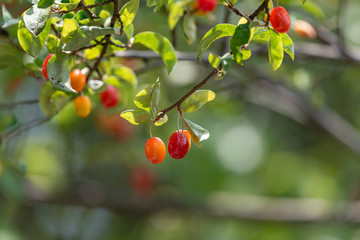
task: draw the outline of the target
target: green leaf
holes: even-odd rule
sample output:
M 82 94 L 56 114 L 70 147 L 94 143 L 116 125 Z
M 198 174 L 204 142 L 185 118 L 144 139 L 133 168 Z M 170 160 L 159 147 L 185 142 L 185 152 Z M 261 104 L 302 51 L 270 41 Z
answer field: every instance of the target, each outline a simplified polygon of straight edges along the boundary
M 26 28 L 23 17 L 25 13 L 24 13 L 20 19 L 17 33 L 18 39 L 21 46 L 24 50 L 26 52 L 30 55 L 34 57 L 35 57 L 39 54 L 41 50 L 44 45 L 49 33 L 51 25 L 50 21 L 48 21 L 45 27 L 41 33 L 38 37 L 36 37 Z
M 200 126 L 190 121 L 191 120 L 183 119 L 186 121 L 183 121 L 186 128 L 189 132 L 191 136 L 192 141 L 198 146 L 201 147 L 198 143 L 209 138 L 210 135 L 208 131 Z
M 22 65 L 22 55 L 20 51 L 15 47 L 13 46 L 7 41 L 0 40 L 0 69 L 2 69 L 8 67 L 16 67 L 20 69 L 21 69 Z
M 70 96 L 67 95 L 63 92 L 58 91 L 54 89 L 50 82 L 46 81 L 48 82 L 45 82 L 40 92 L 39 99 L 40 108 L 46 116 L 52 116 L 58 113 L 65 105 L 70 99 Z
M 143 45 L 159 54 L 162 58 L 169 73 L 171 72 L 176 64 L 177 60 L 175 49 L 173 47 L 171 43 L 167 38 L 162 35 L 158 33 L 150 32 L 142 32 L 138 34 L 137 34 L 134 39 L 134 43 L 138 43 Z
M 162 0 L 146 0 L 146 5 L 147 7 L 151 7 L 159 5 L 162 6 Z
M 229 68 L 231 66 L 232 60 L 232 55 L 229 53 L 224 54 L 221 58 L 222 68 L 223 73 L 224 71 L 226 72 Z
M 114 29 L 109 27 L 101 28 L 102 27 L 92 26 L 82 26 L 75 32 L 71 38 L 69 38 L 69 42 L 64 45 L 63 48 L 64 51 L 74 51 L 86 46 L 89 42 L 96 39 L 97 37 L 109 34 L 113 34 L 114 33 Z
M 240 24 L 240 25 L 236 27 L 235 31 L 231 39 L 230 40 L 230 48 L 233 54 L 234 58 L 236 62 L 242 65 L 242 55 L 239 50 L 240 47 L 247 43 L 248 43 L 250 36 L 250 30 L 249 23 L 245 23 L 247 24 Z
M 305 4 L 306 2 L 306 0 L 302 0 L 302 3 Z
M 52 84 L 54 88 L 65 92 L 69 92 L 78 93 L 71 87 L 69 78 L 70 70 L 70 61 L 69 56 L 68 58 L 66 54 L 61 53 L 56 53 L 53 57 L 52 56 L 48 62 L 47 69 L 49 79 Z
M 123 21 L 124 27 L 125 27 L 131 24 L 133 21 L 138 10 L 140 0 L 131 0 L 128 2 L 121 8 L 120 13 L 121 20 Z
M 216 69 L 218 68 L 221 62 L 221 58 L 217 55 L 212 53 L 210 53 L 208 57 L 209 63 Z
M 234 33 L 237 26 L 230 24 L 218 24 L 207 32 L 199 43 L 198 52 L 197 58 L 200 63 L 201 57 L 202 55 L 207 48 L 216 40 L 220 38 L 229 36 L 233 36 Z
M 113 73 L 119 77 L 119 78 L 124 80 L 130 84 L 131 85 L 135 87 L 137 84 L 137 79 L 135 74 L 133 70 L 132 69 L 127 67 L 123 65 L 118 65 L 114 67 Z
M 38 8 L 47 8 L 51 6 L 53 3 L 54 5 L 54 0 L 40 0 L 37 5 Z
M 202 107 L 206 103 L 215 99 L 215 94 L 213 91 L 209 90 L 199 90 L 195 92 L 181 104 L 181 105 L 183 112 L 193 112 L 197 110 Z
M 67 43 L 71 41 L 74 35 L 78 29 L 78 25 L 75 19 L 65 19 L 63 25 L 63 29 L 61 33 L 61 40 L 65 43 Z
M 154 118 L 158 108 L 160 92 L 160 82 L 158 78 L 157 81 L 153 84 L 140 91 L 136 96 L 134 100 L 134 102 L 137 107 L 146 111 Z
M 146 111 L 142 110 L 126 110 L 121 113 L 120 112 L 120 116 L 128 121 L 132 124 L 134 125 L 138 125 L 141 123 L 145 123 L 151 120 L 149 115 Z
M 292 39 L 287 35 L 289 34 L 284 33 L 280 33 L 280 35 L 282 39 L 283 48 L 286 53 L 290 56 L 293 61 L 294 61 L 294 45 Z
M 257 29 L 253 36 L 251 40 L 256 41 L 263 41 L 268 42 L 270 39 L 270 30 L 267 28 L 257 28 Z
M 180 19 L 184 14 L 185 10 L 184 7 L 184 3 L 182 2 L 177 2 L 175 3 L 170 5 L 170 9 L 168 17 L 168 23 L 171 30 L 173 30 L 176 25 Z
M 197 27 L 195 23 L 195 18 L 193 14 L 187 13 L 184 18 L 183 26 L 183 30 L 188 43 L 191 44 L 195 42 L 197 37 Z
M 0 27 L 5 28 L 6 28 L 10 26 L 15 25 L 19 23 L 19 19 L 18 18 L 16 19 L 13 18 L 6 8 L 5 5 L 2 5 L 2 26 Z
M 319 19 L 323 19 L 325 18 L 325 14 L 323 10 L 323 8 L 313 1 L 310 1 L 303 5 L 303 8 L 308 12 Z
M 132 37 L 133 39 L 134 31 L 134 25 L 132 24 L 127 25 L 129 26 L 124 27 L 124 31 L 129 41 Z
M 270 32 L 270 39 L 268 47 L 269 59 L 271 66 L 274 71 L 278 69 L 281 65 L 283 60 L 284 55 L 282 39 L 281 37 L 275 30 L 271 29 Z
M 235 0 L 230 0 L 228 1 L 232 6 L 237 5 L 235 4 L 239 1 Z
M 43 31 L 46 25 L 47 21 L 48 20 L 51 8 L 39 8 L 35 5 L 34 4 L 31 8 L 26 11 L 23 15 L 23 20 L 27 29 L 36 37 Z

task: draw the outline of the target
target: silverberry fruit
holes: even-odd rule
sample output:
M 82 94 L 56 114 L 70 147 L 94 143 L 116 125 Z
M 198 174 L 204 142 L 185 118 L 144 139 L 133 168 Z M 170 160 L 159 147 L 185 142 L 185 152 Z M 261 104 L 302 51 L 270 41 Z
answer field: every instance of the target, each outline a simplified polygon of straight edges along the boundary
M 281 7 L 276 7 L 274 8 L 273 8 L 270 14 L 270 20 L 272 27 L 273 25 L 274 30 L 280 33 L 287 33 L 290 28 L 291 22 L 290 17 L 288 13 L 285 8 Z
M 161 139 L 157 137 L 153 137 L 153 138 L 148 139 L 145 146 L 145 154 L 147 158 L 151 163 L 156 164 L 160 163 L 164 160 L 166 153 L 166 149 L 165 145 Z
M 169 155 L 173 158 L 177 159 L 181 159 L 185 157 L 189 150 L 189 142 L 187 136 L 183 133 L 179 131 L 176 131 L 170 136 L 168 144 L 168 149 Z

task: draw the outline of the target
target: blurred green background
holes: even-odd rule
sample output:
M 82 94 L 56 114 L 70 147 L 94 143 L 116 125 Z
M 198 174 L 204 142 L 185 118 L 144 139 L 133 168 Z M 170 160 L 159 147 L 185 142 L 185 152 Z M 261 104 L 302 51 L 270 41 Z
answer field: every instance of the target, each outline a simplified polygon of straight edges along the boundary
M 259 240 L 285 240 L 294 239 L 321 240 L 360 239 L 360 154 L 360 95 L 359 18 L 360 2 L 356 0 L 308 0 L 304 6 L 300 0 L 278 2 L 288 9 L 293 22 L 304 20 L 314 25 L 318 32 L 318 38 L 306 40 L 290 30 L 289 34 L 294 41 L 296 54 L 294 63 L 287 55 L 279 71 L 272 72 L 268 61 L 265 43 L 252 44 L 253 55 L 243 67 L 234 65 L 222 81 L 211 80 L 205 87 L 216 92 L 216 99 L 196 112 L 184 115 L 210 131 L 210 138 L 202 143 L 203 148 L 197 148 L 194 144 L 185 158 L 180 160 L 171 159 L 168 154 L 162 164 L 151 165 L 144 155 L 144 147 L 149 135 L 149 125 L 132 126 L 116 114 L 108 113 L 100 106 L 98 96 L 92 96 L 93 110 L 89 118 L 78 119 L 70 102 L 54 119 L 1 142 L 0 215 L 0 240 L 55 239 L 108 240 L 112 239 L 181 240 L 189 239 L 224 240 L 254 239 Z M 0 69 L 0 130 L 2 135 L 43 117 L 39 104 L 6 107 L 8 103 L 37 99 L 43 82 L 25 74 L 21 56 L 16 66 Z M 168 76 L 164 67 L 159 67 L 137 75 L 139 82 L 138 87 L 121 100 L 119 111 L 134 107 L 131 101 L 135 93 L 153 82 L 160 76 L 161 86 L 161 107 L 166 108 L 176 101 L 212 70 L 210 64 L 191 61 L 179 61 L 173 73 Z M 147 30 L 159 32 L 170 38 L 166 11 L 155 13 L 142 2 L 135 20 L 135 32 Z M 236 24 L 239 19 L 236 15 L 226 16 L 228 10 L 219 5 L 213 17 L 198 18 L 198 41 L 215 24 L 228 17 L 230 23 Z M 166 144 L 169 136 L 176 130 L 177 113 L 173 110 L 169 115 L 169 122 L 162 127 L 152 127 L 152 135 L 161 137 Z M 13 16 L 18 16 L 31 5 L 27 1 L 1 0 Z M 179 24 L 177 28 L 177 51 L 196 52 L 197 45 L 188 45 Z M 244 12 L 251 13 L 258 5 L 260 1 L 244 0 L 235 5 Z M 122 62 L 136 70 L 159 60 L 145 61 L 126 59 Z M 211 46 L 210 51 L 221 53 L 224 42 L 218 41 Z M 8 48 L 0 50 L 2 61 Z M 1 41 L 8 41 L 8 37 L 2 34 Z

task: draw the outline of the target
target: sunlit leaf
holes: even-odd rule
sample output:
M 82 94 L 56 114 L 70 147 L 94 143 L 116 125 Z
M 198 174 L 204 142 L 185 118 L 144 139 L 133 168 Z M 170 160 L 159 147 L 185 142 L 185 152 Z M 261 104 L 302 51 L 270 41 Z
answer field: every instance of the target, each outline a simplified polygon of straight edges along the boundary
M 67 43 L 71 41 L 74 35 L 78 29 L 78 25 L 75 19 L 64 19 L 63 28 L 62 32 L 61 33 L 61 40 L 65 43 Z
M 152 32 L 142 32 L 138 34 L 137 34 L 134 39 L 134 43 L 138 43 L 143 45 L 159 54 L 162 58 L 169 73 L 172 71 L 177 61 L 177 58 L 175 50 L 169 40 L 161 34 Z
M 124 31 L 128 39 L 128 40 L 132 38 L 133 38 L 134 32 L 134 25 L 132 24 L 127 25 L 129 26 L 124 27 Z
M 200 126 L 194 123 L 189 120 L 185 119 L 184 124 L 186 128 L 189 132 L 191 136 L 192 141 L 198 146 L 201 147 L 198 143 L 209 138 L 210 135 L 208 131 Z
M 159 102 L 160 90 L 160 83 L 159 78 L 155 83 L 147 87 L 141 91 L 137 94 L 134 100 L 135 105 L 140 108 L 148 112 L 152 117 L 156 117 L 154 115 L 157 111 L 158 106 Z
M 199 44 L 197 58 L 200 63 L 201 57 L 202 55 L 207 48 L 216 40 L 220 38 L 229 36 L 233 36 L 234 33 L 237 26 L 230 24 L 219 24 L 214 27 L 206 33 L 202 39 Z
M 137 84 L 137 79 L 135 74 L 133 70 L 132 69 L 127 67 L 123 65 L 119 65 L 114 68 L 113 73 L 121 79 L 122 79 L 130 84 L 135 87 Z
M 195 23 L 195 18 L 193 14 L 188 13 L 188 14 L 185 15 L 183 25 L 183 30 L 186 38 L 189 44 L 191 44 L 195 42 L 197 37 L 197 27 Z
M 280 33 L 280 35 L 282 39 L 283 48 L 286 53 L 290 56 L 293 61 L 294 61 L 294 45 L 292 39 L 287 35 L 289 34 L 284 33 Z
M 123 21 L 124 27 L 125 27 L 131 24 L 133 21 L 138 10 L 140 0 L 131 0 L 128 2 L 121 8 L 120 13 L 121 20 Z
M 171 30 L 173 30 L 176 25 L 180 19 L 183 15 L 185 11 L 184 6 L 184 2 L 176 2 L 172 4 L 171 4 L 169 8 L 170 8 L 168 18 L 168 23 Z
M 50 21 L 47 21 L 47 23 L 45 27 L 41 33 L 38 37 L 36 37 L 26 28 L 23 17 L 25 13 L 24 13 L 20 19 L 17 33 L 18 39 L 21 46 L 24 50 L 26 52 L 30 55 L 34 57 L 36 57 L 40 52 L 44 45 L 49 33 L 51 25 Z
M 263 41 L 268 42 L 270 39 L 270 32 L 268 28 L 257 28 L 257 29 L 252 37 L 251 41 L 252 40 L 257 41 Z
M 183 112 L 193 112 L 197 110 L 202 107 L 206 103 L 215 99 L 215 94 L 213 91 L 209 90 L 198 90 L 195 92 L 182 103 L 181 105 Z
M 27 29 L 36 37 L 43 31 L 46 25 L 50 12 L 50 8 L 39 8 L 35 5 L 34 4 L 31 8 L 26 11 L 23 15 L 23 20 Z
M 283 60 L 284 54 L 282 39 L 281 37 L 275 30 L 271 29 L 270 32 L 270 39 L 268 49 L 269 57 L 269 61 L 273 70 L 275 71 L 276 70 L 281 66 Z
M 147 112 L 143 110 L 124 110 L 120 115 L 120 116 L 128 121 L 132 124 L 134 125 L 138 125 L 141 123 L 145 123 L 151 120 L 149 115 L 148 112 Z
M 209 63 L 216 69 L 218 68 L 221 62 L 221 58 L 217 55 L 212 53 L 210 53 L 208 57 Z

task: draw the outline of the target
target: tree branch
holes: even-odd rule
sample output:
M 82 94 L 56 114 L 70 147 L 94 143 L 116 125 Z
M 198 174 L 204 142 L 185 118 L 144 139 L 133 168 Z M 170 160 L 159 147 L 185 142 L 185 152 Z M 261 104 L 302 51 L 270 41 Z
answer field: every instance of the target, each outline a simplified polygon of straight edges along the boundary
M 195 86 L 187 93 L 175 103 L 169 107 L 160 111 L 160 113 L 153 122 L 155 122 L 159 120 L 163 117 L 170 111 L 176 107 L 180 107 L 183 101 L 184 101 L 189 97 L 196 91 L 199 89 L 209 81 L 212 77 L 216 75 L 219 71 L 218 69 L 214 69 L 207 77 L 198 84 Z
M 21 126 L 14 130 L 10 132 L 0 135 L 0 142 L 6 140 L 4 141 L 9 140 L 13 138 L 19 134 L 26 131 L 31 129 L 32 128 L 42 125 L 42 124 L 47 122 L 53 118 L 48 116 L 47 116 L 42 118 L 41 118 Z
M 65 14 L 71 12 L 77 12 L 84 9 L 89 9 L 104 5 L 108 4 L 114 1 L 112 0 L 107 0 L 101 3 L 91 5 L 79 4 L 80 5 L 76 8 L 72 10 L 66 11 L 62 10 L 58 11 L 58 13 L 63 14 Z
M 38 99 L 35 99 L 31 100 L 26 100 L 18 102 L 8 103 L 0 104 L 0 110 L 9 109 L 11 109 L 18 106 L 23 105 L 29 105 L 38 103 L 39 101 Z
M 260 196 L 235 194 L 224 192 L 216 192 L 206 198 L 201 204 L 197 204 L 186 202 L 181 199 L 167 198 L 160 198 L 152 195 L 144 197 L 120 193 L 105 193 L 101 187 L 103 194 L 99 197 L 91 196 L 98 191 L 91 191 L 85 196 L 76 190 L 72 190 L 66 194 L 50 199 L 43 199 L 27 196 L 27 204 L 34 207 L 40 204 L 65 205 L 72 206 L 100 207 L 105 208 L 114 213 L 122 215 L 126 215 L 134 217 L 141 217 L 168 210 L 173 210 L 204 215 L 210 217 L 232 218 L 244 220 L 261 221 L 303 223 L 315 223 L 319 224 L 324 223 L 360 223 L 360 201 L 341 201 L 335 202 L 323 199 L 309 198 L 276 198 Z M 97 199 L 95 203 L 91 199 Z M 82 189 L 80 184 L 77 188 Z

